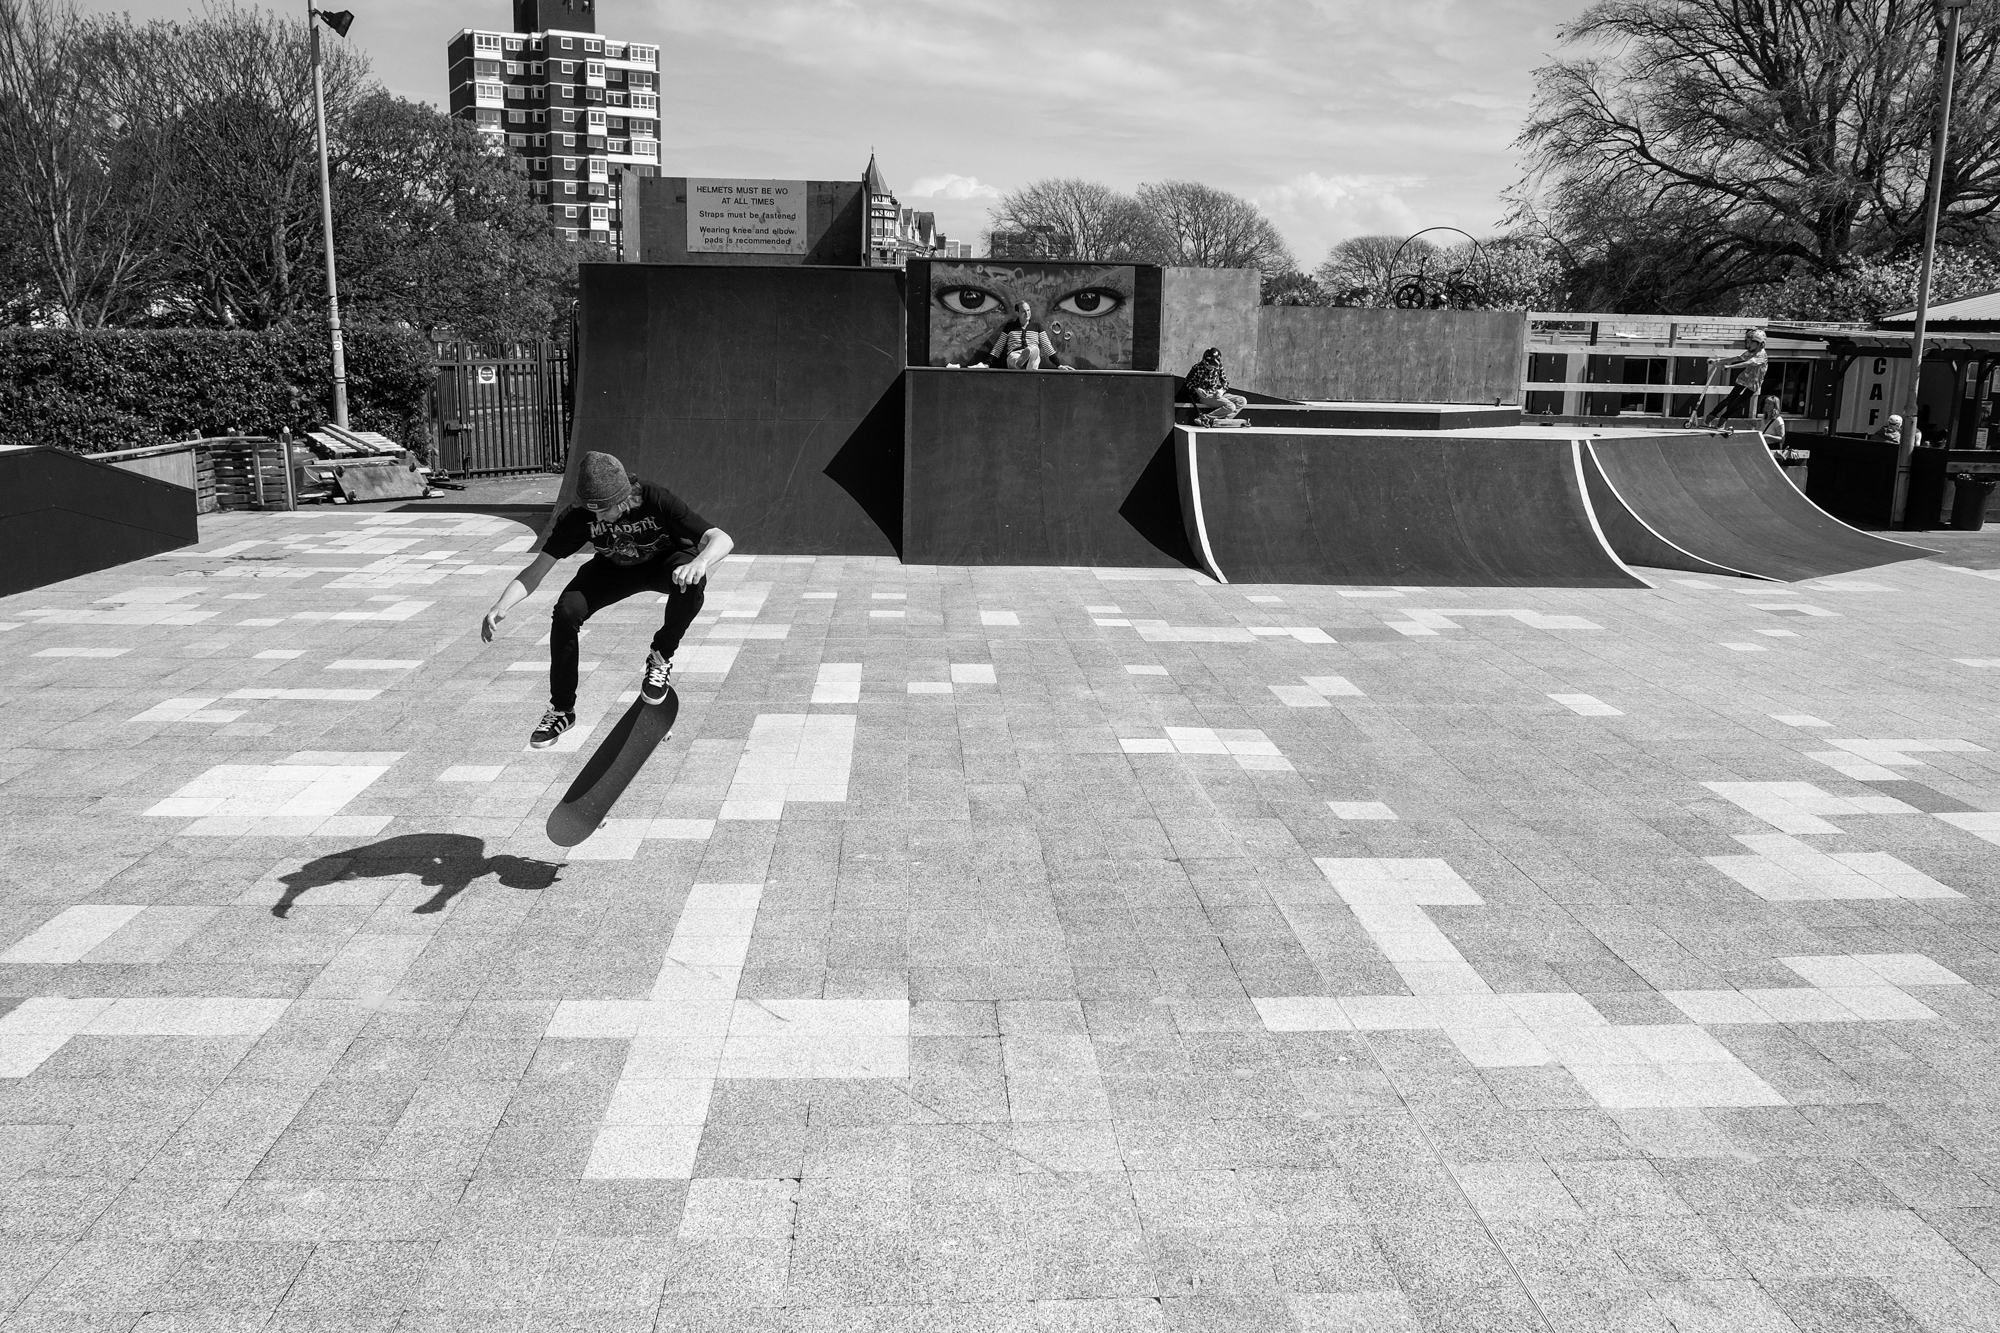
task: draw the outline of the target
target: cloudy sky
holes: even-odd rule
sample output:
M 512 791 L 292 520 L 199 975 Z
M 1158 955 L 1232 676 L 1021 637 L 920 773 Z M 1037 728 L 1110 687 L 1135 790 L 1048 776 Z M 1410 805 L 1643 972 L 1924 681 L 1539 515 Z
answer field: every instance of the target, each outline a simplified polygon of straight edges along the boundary
M 822 179 L 858 177 L 872 147 L 904 204 L 937 211 L 946 234 L 975 239 L 997 194 L 1043 176 L 1084 176 L 1127 190 L 1150 179 L 1195 179 L 1254 198 L 1274 218 L 1307 268 L 1344 236 L 1450 224 L 1484 235 L 1502 218 L 1500 192 L 1518 177 L 1511 144 L 1531 91 L 1531 72 L 1556 49 L 1556 27 L 1580 11 L 1585 0 L 1064 0 L 598 0 L 599 32 L 661 45 L 663 168 L 668 174 Z M 462 27 L 510 28 L 510 0 L 320 0 L 356 11 L 352 37 L 393 92 L 442 103 L 446 93 L 445 42 Z M 91 9 L 128 10 L 140 18 L 185 16 L 190 0 L 82 0 Z

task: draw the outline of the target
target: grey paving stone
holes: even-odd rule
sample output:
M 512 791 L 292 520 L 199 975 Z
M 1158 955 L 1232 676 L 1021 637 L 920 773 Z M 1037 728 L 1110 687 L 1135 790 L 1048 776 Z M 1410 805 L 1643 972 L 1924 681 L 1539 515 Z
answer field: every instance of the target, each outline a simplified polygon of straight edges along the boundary
M 207 545 L 269 540 L 280 561 L 150 561 L 1 602 L 0 679 L 37 730 L 0 755 L 0 951 L 108 908 L 141 914 L 114 940 L 58 962 L 0 962 L 0 1021 L 46 997 L 283 1003 L 267 1031 L 226 1036 L 79 1032 L 0 1088 L 0 1308 L 13 1328 L 313 1330 L 840 1330 L 1646 1330 L 1984 1327 L 1998 1322 L 1990 1181 L 2000 1180 L 2000 887 L 1986 843 L 1935 814 L 2000 810 L 2000 745 L 1954 657 L 2000 656 L 1991 624 L 1964 611 L 1984 585 L 1929 563 L 1871 573 L 1897 593 L 1775 589 L 1834 609 L 1758 655 L 1718 649 L 1765 618 L 1733 590 L 1432 590 L 1371 602 L 1320 587 L 1258 590 L 1057 570 L 935 569 L 864 560 L 728 561 L 715 577 L 788 637 L 743 640 L 726 676 L 688 676 L 681 719 L 616 816 L 716 821 L 705 838 L 647 838 L 605 861 L 537 845 L 539 818 L 583 757 L 520 750 L 537 699 L 527 636 L 479 647 L 476 614 L 512 567 L 501 520 L 360 509 L 205 518 Z M 1704 1025 L 1781 1105 L 1606 1105 L 1605 1081 L 1561 1062 L 1487 1065 L 1445 1030 L 1271 1031 L 1256 1001 L 1406 996 L 1415 985 L 1313 859 L 1442 859 L 1479 897 L 1422 911 L 1492 994 L 1576 995 L 1609 1024 L 1683 1041 L 1697 1025 L 1670 991 L 1803 990 L 1789 959 L 1920 955 L 1969 983 L 1906 987 L 1937 1018 Z M 576 1036 L 576 1001 L 644 1002 L 696 883 L 762 887 L 733 994 L 751 1006 L 906 1000 L 908 1072 L 880 1078 L 718 1078 L 689 1179 L 597 1179 L 599 1135 L 627 1077 L 628 1035 Z M 1769 901 L 1713 865 L 1777 826 L 1702 782 L 1806 783 L 1843 800 L 1900 793 L 1919 813 L 1826 816 L 1841 832 L 1795 835 L 1808 849 L 1900 859 L 1961 897 Z M 276 767 L 315 746 L 399 755 L 339 812 L 389 822 L 368 836 L 203 835 L 149 809 L 222 764 Z M 747 736 L 762 715 L 857 716 L 846 801 L 788 802 L 777 820 L 719 818 Z M 291 617 L 388 605 L 284 545 L 311 531 L 388 534 L 405 515 L 487 571 L 379 591 L 429 604 L 404 621 L 330 622 Z M 369 701 L 240 700 L 244 726 L 125 720 L 166 699 L 315 684 L 332 656 L 424 659 Z M 137 586 L 166 586 L 219 615 L 199 625 L 47 624 L 24 610 L 86 611 Z M 1248 772 L 1227 756 L 1126 753 L 1171 726 L 1261 730 L 1295 771 Z M 1894 783 L 1860 783 L 1810 755 L 1851 736 L 1958 739 L 1986 749 L 1915 752 Z M 1179 625 L 1318 624 L 1341 642 L 1148 643 L 1086 607 Z M 1398 606 L 1520 608 L 1583 616 L 1602 630 L 1551 630 L 1483 616 L 1417 639 L 1386 629 Z M 466 883 L 445 893 L 381 850 L 401 837 L 446 838 Z M 1283 707 L 1269 686 L 1340 672 L 1366 691 L 1321 710 Z M 863 664 L 859 705 L 810 702 L 821 663 Z M 653 612 L 634 604 L 592 623 L 607 663 Z M 35 651 L 82 643 L 146 649 L 61 672 Z M 997 683 L 914 697 L 904 686 L 991 661 Z M 1559 714 L 1547 696 L 1584 690 L 1617 703 L 1621 717 Z M 1383 801 L 1396 820 L 1339 820 L 1326 802 Z M 904 621 L 870 620 L 875 590 L 907 593 Z M 624 669 L 586 677 L 585 698 L 609 708 Z M 270 903 L 311 862 L 314 884 L 276 916 Z M 462 765 L 501 770 L 494 782 L 437 781 Z M 985 626 L 975 611 L 1003 605 L 1021 625 Z

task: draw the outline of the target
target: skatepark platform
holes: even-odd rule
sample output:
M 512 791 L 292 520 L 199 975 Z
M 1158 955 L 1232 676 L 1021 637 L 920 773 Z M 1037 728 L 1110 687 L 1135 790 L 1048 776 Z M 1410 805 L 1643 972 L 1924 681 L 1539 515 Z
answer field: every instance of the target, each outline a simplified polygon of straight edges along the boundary
M 1739 441 L 1705 433 L 1520 423 L 1519 407 L 1462 402 L 1277 401 L 1253 392 L 1244 427 L 1175 426 L 1177 377 L 1156 371 L 973 370 L 906 364 L 904 280 L 894 272 L 832 267 L 584 264 L 571 467 L 589 450 L 604 450 L 681 494 L 747 551 L 780 555 L 895 555 L 913 564 L 1191 567 L 1228 581 L 1487 586 L 1644 587 L 1636 566 L 1785 580 L 1848 572 L 1926 553 L 1848 528 L 1811 505 L 1751 436 Z
M 909 367 L 907 374 L 904 559 L 916 564 L 1170 567 L 1190 563 L 1180 524 L 1168 439 L 1173 430 L 1174 376 L 1165 373 L 1076 371 L 1018 372 Z
M 748 550 L 777 554 L 896 555 L 901 539 L 903 304 L 899 275 L 888 270 L 806 266 L 770 267 L 600 263 L 580 265 L 579 350 L 570 468 L 592 449 L 612 453 L 634 471 L 668 486 Z
M 97 462 L 65 450 L 43 447 L 0 446 L 0 596 L 24 591 L 194 544 L 198 539 L 196 498 L 194 490 Z
M 1758 438 L 1738 441 L 1706 433 L 1605 431 L 1582 435 L 1557 428 L 1523 426 L 1495 431 L 1372 432 L 1176 428 L 1176 475 L 1186 533 L 1200 567 L 1223 582 L 1600 587 L 1645 585 L 1632 565 L 1780 580 L 1825 576 L 1929 555 L 1929 551 L 1851 529 L 1815 508 L 1784 475 Z
M 1253 401 L 1239 416 L 1253 426 L 1283 429 L 1345 429 L 1423 431 L 1479 429 L 1519 426 L 1523 420 L 1520 406 L 1441 403 L 1345 402 L 1268 403 Z

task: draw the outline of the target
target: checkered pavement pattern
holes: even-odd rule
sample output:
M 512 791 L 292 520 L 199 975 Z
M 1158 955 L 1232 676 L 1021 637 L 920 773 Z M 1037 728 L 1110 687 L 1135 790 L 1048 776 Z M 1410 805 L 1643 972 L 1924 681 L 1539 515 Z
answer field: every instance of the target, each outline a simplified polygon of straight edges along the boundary
M 2000 540 L 1932 534 L 1941 556 L 1793 586 L 1652 572 L 1652 590 L 1228 587 L 1180 570 L 946 568 L 748 553 L 724 562 L 678 661 L 679 722 L 594 836 L 558 848 L 543 821 L 634 697 L 657 604 L 648 594 L 588 625 L 578 726 L 549 751 L 524 745 L 545 701 L 546 620 L 562 571 L 486 646 L 477 623 L 533 540 L 505 506 L 548 487 L 504 482 L 443 505 L 209 516 L 198 546 L 0 601 L 0 1330 L 472 1330 L 1458 1333 L 1462 1330 L 1967 1330 L 2000 1323 Z

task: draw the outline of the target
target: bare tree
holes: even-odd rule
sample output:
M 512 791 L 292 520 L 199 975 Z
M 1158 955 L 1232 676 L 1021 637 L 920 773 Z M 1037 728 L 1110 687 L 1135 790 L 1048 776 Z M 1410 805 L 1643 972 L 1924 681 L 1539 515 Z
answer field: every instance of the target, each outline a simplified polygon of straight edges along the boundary
M 100 327 L 142 300 L 147 279 L 161 258 L 158 206 L 165 179 L 155 149 L 141 127 L 121 119 L 113 102 L 108 61 L 112 28 L 80 17 L 68 0 L 0 0 L 0 197 L 0 214 L 12 231 L 8 247 L 17 284 L 9 302 L 17 319 L 55 313 L 72 327 Z
M 316 147 L 308 31 L 299 20 L 260 10 L 218 5 L 190 23 L 152 23 L 129 38 L 135 57 L 123 65 L 125 96 L 154 106 L 162 137 L 173 153 L 175 194 L 164 211 L 178 265 L 172 279 L 175 297 L 188 316 L 221 326 L 265 327 L 288 321 L 304 298 L 320 290 Z M 367 63 L 353 48 L 331 40 L 325 44 L 327 112 L 331 124 L 341 123 L 366 84 Z
M 1136 195 L 1158 239 L 1159 263 L 1193 267 L 1256 269 L 1267 275 L 1295 269 L 1294 259 L 1277 229 L 1249 200 L 1197 182 L 1167 181 L 1140 185 Z
M 1393 304 L 1394 270 L 1399 250 L 1405 259 L 1413 259 L 1432 252 L 1434 248 L 1429 241 L 1417 239 L 1405 244 L 1407 238 L 1391 235 L 1371 235 L 1347 239 L 1335 244 L 1314 272 L 1315 279 L 1332 300 L 1341 305 L 1384 307 Z
M 1004 196 L 989 211 L 993 234 L 1037 233 L 1048 238 L 1055 257 L 1106 262 L 1143 262 L 1153 257 L 1154 243 L 1145 214 L 1136 200 L 1099 183 L 1075 178 L 1051 178 L 1033 182 Z
M 1516 191 L 1517 220 L 1540 217 L 1565 243 L 1607 259 L 1607 277 L 1624 267 L 1620 249 L 1643 254 L 1652 221 L 1670 215 L 1690 261 L 1719 267 L 1717 291 L 1765 280 L 1796 265 L 1821 273 L 1841 271 L 1856 254 L 1907 246 L 1918 229 L 1937 72 L 1932 5 L 1910 0 L 1598 0 L 1562 33 L 1565 43 L 1597 50 L 1538 70 L 1535 107 L 1518 141 L 1531 157 L 1531 174 Z M 1947 236 L 1989 219 L 2000 200 L 2000 8 L 1985 0 L 1967 12 L 1954 131 L 1943 193 Z

